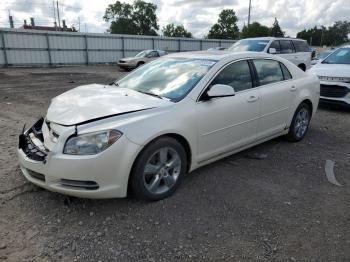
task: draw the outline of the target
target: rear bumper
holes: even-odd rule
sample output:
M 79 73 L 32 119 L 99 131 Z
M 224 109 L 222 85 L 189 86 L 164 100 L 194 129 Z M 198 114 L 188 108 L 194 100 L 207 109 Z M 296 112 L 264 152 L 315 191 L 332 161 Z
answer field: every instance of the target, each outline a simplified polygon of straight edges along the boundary
M 135 144 L 128 140 L 125 134 L 114 144 L 101 153 L 94 155 L 82 156 L 70 155 L 59 153 L 52 154 L 49 150 L 43 160 L 33 158 L 23 146 L 18 149 L 18 156 L 20 168 L 25 178 L 34 184 L 48 190 L 72 196 L 87 198 L 113 198 L 126 196 L 129 176 L 133 162 L 140 149 L 140 145 Z M 24 135 L 28 135 L 27 131 Z

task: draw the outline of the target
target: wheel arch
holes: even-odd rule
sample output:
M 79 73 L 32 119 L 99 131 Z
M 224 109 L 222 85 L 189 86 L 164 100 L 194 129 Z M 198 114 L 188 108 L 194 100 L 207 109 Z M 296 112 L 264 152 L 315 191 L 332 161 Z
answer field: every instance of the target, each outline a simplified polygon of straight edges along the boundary
M 306 65 L 304 63 L 300 63 L 298 66 L 299 68 L 305 72 L 306 70 Z
M 189 172 L 191 168 L 192 154 L 192 150 L 190 144 L 187 139 L 183 136 L 177 133 L 165 133 L 155 137 L 148 141 L 147 142 L 137 154 L 133 161 L 128 179 L 128 186 L 127 190 L 129 193 L 130 189 L 130 184 L 132 173 L 134 169 L 135 164 L 138 158 L 143 151 L 148 145 L 157 140 L 163 137 L 169 137 L 174 139 L 182 145 L 186 153 L 187 165 L 186 171 Z

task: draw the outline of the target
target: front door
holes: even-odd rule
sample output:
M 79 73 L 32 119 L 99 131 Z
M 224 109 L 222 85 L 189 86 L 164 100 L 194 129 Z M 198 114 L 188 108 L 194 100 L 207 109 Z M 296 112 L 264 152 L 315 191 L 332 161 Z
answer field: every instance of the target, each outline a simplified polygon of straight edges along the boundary
M 229 85 L 236 91 L 235 96 L 216 98 L 205 101 L 199 101 L 196 106 L 196 114 L 198 129 L 198 162 L 204 161 L 216 156 L 227 153 L 235 149 L 255 141 L 258 122 L 259 100 L 259 94 L 258 89 L 254 87 L 249 66 L 247 60 L 242 60 L 228 65 L 218 73 L 209 85 L 209 87 L 215 84 L 222 84 Z

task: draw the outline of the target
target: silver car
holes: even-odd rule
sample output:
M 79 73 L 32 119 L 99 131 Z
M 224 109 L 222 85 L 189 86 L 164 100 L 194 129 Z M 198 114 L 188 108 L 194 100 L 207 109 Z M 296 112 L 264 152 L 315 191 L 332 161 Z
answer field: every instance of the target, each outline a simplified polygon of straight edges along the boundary
M 137 54 L 136 56 L 132 57 L 128 57 L 120 59 L 118 62 L 119 67 L 123 68 L 124 69 L 133 69 L 144 64 L 148 62 L 156 59 L 167 54 L 167 52 L 160 50 L 146 50 Z

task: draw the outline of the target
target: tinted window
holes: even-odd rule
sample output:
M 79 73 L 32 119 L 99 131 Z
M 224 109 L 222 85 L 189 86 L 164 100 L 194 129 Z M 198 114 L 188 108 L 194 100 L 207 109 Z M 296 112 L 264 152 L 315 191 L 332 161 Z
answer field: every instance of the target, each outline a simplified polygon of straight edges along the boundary
M 237 92 L 251 88 L 253 87 L 250 71 L 250 69 L 247 61 L 240 61 L 231 64 L 225 67 L 215 78 L 212 82 L 211 85 L 218 84 L 230 85 L 234 88 L 235 92 Z
M 286 80 L 292 79 L 292 75 L 291 74 L 287 68 L 284 64 L 280 63 L 280 67 L 281 66 L 284 78 Z
M 281 42 L 280 40 L 281 52 L 283 54 L 293 53 L 294 52 L 294 48 L 291 41 L 287 40 L 282 40 Z
M 241 40 L 234 44 L 229 48 L 228 47 L 228 51 L 235 52 L 249 51 L 253 51 L 260 52 L 264 50 L 266 46 L 269 42 L 269 40 L 255 40 L 243 39 L 245 40 Z
M 279 64 L 279 62 L 272 60 L 253 60 L 258 76 L 260 84 L 260 85 L 264 85 L 276 82 L 283 81 L 284 79 L 281 68 Z
M 281 49 L 280 50 L 280 45 L 279 41 L 273 41 L 270 46 L 269 48 L 275 48 L 276 49 L 276 53 L 280 53 Z
M 294 40 L 293 43 L 295 47 L 297 53 L 298 52 L 310 52 L 310 49 L 306 41 Z

